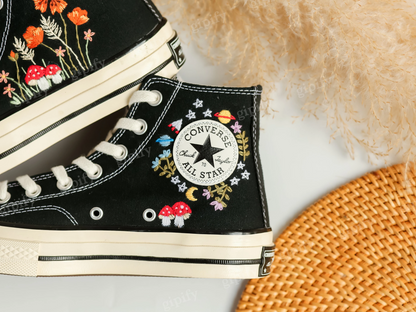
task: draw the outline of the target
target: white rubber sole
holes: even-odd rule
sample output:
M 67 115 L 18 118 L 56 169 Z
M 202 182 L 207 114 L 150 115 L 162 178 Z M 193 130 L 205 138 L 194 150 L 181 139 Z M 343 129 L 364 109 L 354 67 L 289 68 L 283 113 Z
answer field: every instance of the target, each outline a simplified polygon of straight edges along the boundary
M 128 105 L 128 101 L 133 92 L 137 89 L 137 85 L 119 95 L 111 98 L 91 109 L 55 127 L 51 130 L 45 131 L 50 126 L 58 123 L 72 114 L 84 109 L 89 105 L 111 93 L 122 88 L 139 79 L 146 76 L 156 68 L 172 59 L 172 53 L 168 45 L 169 41 L 176 36 L 169 23 L 160 29 L 156 35 L 124 56 L 94 73 L 50 95 L 0 122 L 0 155 L 6 151 L 8 155 L 0 159 L 0 174 L 18 165 L 66 137 L 104 117 Z M 156 74 L 169 78 L 176 75 L 178 69 L 173 60 Z M 45 133 L 32 140 L 34 135 L 42 132 Z
M 214 278 L 258 278 L 263 246 L 273 246 L 272 232 L 241 235 L 225 235 L 162 233 L 127 232 L 117 231 L 56 231 L 34 230 L 0 227 L 0 274 L 27 276 L 65 276 L 88 275 L 135 275 L 181 277 Z

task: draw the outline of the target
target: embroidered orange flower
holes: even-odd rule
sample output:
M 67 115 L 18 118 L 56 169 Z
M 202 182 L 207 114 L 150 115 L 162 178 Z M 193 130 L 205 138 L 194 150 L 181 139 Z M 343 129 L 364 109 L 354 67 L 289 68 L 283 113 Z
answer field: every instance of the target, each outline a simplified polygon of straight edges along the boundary
M 10 55 L 13 59 L 15 59 L 15 55 L 16 55 L 14 51 L 12 51 L 11 50 Z
M 40 45 L 43 41 L 44 36 L 44 32 L 42 28 L 40 27 L 29 26 L 26 31 L 23 35 L 23 37 L 26 41 L 27 45 L 28 48 L 33 49 Z
M 60 15 L 66 7 L 67 3 L 63 0 L 50 0 L 49 4 L 51 12 L 54 15 L 57 11 Z M 35 8 L 36 10 L 40 10 L 42 12 L 40 13 L 45 13 L 47 9 L 48 4 L 48 0 L 34 0 Z
M 71 12 L 67 14 L 68 18 L 76 25 L 79 26 L 85 24 L 89 19 L 87 15 L 88 15 L 88 12 L 85 10 L 83 10 L 78 7 Z

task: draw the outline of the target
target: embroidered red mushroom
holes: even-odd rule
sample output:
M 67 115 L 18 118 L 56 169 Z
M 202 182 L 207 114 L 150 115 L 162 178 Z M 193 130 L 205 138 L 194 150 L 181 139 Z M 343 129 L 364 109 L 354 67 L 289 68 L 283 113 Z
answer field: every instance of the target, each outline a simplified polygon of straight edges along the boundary
M 184 226 L 184 220 L 185 220 L 189 219 L 192 212 L 190 208 L 186 203 L 182 202 L 176 202 L 172 207 L 173 210 L 175 214 L 175 218 L 174 223 L 178 228 L 180 228 Z
M 165 226 L 170 226 L 171 222 L 171 220 L 175 218 L 174 213 L 174 212 L 171 207 L 166 205 L 167 206 L 163 207 L 159 214 L 159 218 L 162 219 L 162 225 Z
M 46 66 L 45 72 L 46 78 L 51 79 L 55 84 L 59 84 L 62 82 L 62 78 L 61 75 L 62 69 L 58 66 L 54 64 L 53 64 Z
M 45 68 L 41 66 L 37 65 L 32 65 L 28 68 L 27 73 L 25 79 L 26 84 L 30 86 L 34 86 L 38 85 L 41 90 L 44 91 L 49 89 L 49 83 L 45 77 Z

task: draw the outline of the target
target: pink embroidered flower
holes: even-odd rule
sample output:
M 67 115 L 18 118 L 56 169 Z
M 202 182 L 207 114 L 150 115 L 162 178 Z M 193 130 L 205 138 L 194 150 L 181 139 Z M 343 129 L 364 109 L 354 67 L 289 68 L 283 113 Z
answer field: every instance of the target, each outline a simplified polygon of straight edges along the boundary
M 218 210 L 222 211 L 223 209 L 223 205 L 220 203 L 216 201 L 214 201 L 209 204 L 213 206 L 214 206 L 216 212 Z
M 91 32 L 91 29 L 88 29 L 88 32 L 84 31 L 85 36 L 84 39 L 87 40 L 92 41 L 92 36 L 96 35 L 95 34 L 95 32 Z
M 239 125 L 237 120 L 234 125 L 231 125 L 231 127 L 234 131 L 234 135 L 236 133 L 241 133 L 241 131 L 242 125 Z
M 210 194 L 209 190 L 208 189 L 204 189 L 203 192 L 202 196 L 206 196 L 207 200 L 208 199 L 211 197 Z
M 11 87 L 11 83 L 10 85 L 9 83 L 7 87 L 4 87 L 5 92 L 4 90 L 3 94 L 7 94 L 10 98 L 12 97 L 11 92 L 15 91 L 15 89 Z
M 59 49 L 55 49 L 56 55 L 58 57 L 65 57 L 65 54 L 63 54 L 67 51 L 64 49 L 63 50 L 61 46 L 59 46 Z
M 7 76 L 9 76 L 9 73 L 6 73 L 3 69 L 0 75 L 0 83 L 5 82 L 3 83 L 8 83 Z

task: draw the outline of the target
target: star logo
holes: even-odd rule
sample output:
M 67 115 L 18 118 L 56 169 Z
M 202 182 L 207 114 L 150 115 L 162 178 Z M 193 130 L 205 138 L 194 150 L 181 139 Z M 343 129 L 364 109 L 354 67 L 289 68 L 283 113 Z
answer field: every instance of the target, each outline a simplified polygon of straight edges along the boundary
M 219 122 L 207 119 L 192 122 L 183 128 L 179 133 L 174 142 L 172 153 L 176 167 L 181 176 L 181 182 L 177 184 L 178 188 L 181 187 L 180 191 L 182 191 L 183 179 L 196 185 L 206 186 L 220 183 L 228 179 L 235 172 L 239 158 L 239 150 L 237 141 L 231 130 Z M 179 182 L 176 179 L 171 182 Z M 241 179 L 240 174 L 237 178 Z
M 191 144 L 195 150 L 197 150 L 198 154 L 196 160 L 195 158 L 194 164 L 195 164 L 203 160 L 207 160 L 211 165 L 211 166 L 215 168 L 214 163 L 213 155 L 222 151 L 224 149 L 220 148 L 213 147 L 212 148 L 210 135 L 208 135 L 205 141 L 202 145 L 191 143 Z

